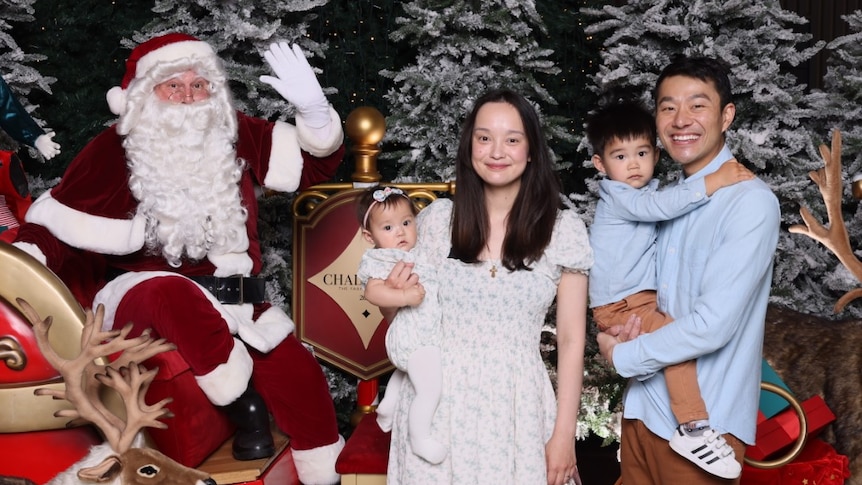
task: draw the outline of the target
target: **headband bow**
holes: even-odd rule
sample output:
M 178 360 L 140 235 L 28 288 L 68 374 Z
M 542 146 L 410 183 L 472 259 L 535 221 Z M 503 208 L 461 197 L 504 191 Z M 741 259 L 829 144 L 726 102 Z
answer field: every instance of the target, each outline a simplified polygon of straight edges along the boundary
M 409 200 L 408 196 L 404 192 L 404 191 L 396 187 L 387 186 L 386 188 L 375 190 L 372 194 L 373 200 L 367 209 L 363 218 L 362 228 L 367 229 L 367 223 L 371 209 L 378 203 L 383 203 L 389 197 L 395 195 L 403 196 Z

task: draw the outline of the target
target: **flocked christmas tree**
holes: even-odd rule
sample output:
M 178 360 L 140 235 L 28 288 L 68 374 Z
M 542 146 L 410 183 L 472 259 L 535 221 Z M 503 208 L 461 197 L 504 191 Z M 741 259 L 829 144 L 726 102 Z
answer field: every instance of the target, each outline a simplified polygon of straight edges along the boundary
M 5 0 L 0 3 L 0 74 L 8 85 L 17 99 L 40 125 L 44 126 L 44 122 L 40 119 L 35 111 L 38 107 L 30 103 L 27 97 L 34 88 L 51 94 L 51 84 L 55 82 L 55 78 L 43 76 L 34 65 L 46 58 L 43 54 L 25 52 L 12 36 L 12 29 L 15 24 L 34 21 L 34 6 L 35 0 Z M 0 129 L 0 149 L 7 150 L 16 150 L 20 145 Z M 41 158 L 35 149 L 29 148 L 28 152 L 31 156 Z
M 111 2 L 68 0 L 38 0 L 35 4 L 35 21 L 17 22 L 14 28 L 14 35 L 19 44 L 46 57 L 38 65 L 40 71 L 58 80 L 52 86 L 53 92 L 33 91 L 28 99 L 40 106 L 39 115 L 57 134 L 55 139 L 62 144 L 62 152 L 47 163 L 24 163 L 34 183 L 31 188 L 37 196 L 45 186 L 54 184 L 75 155 L 115 117 L 109 110 L 104 94 L 122 78 L 128 51 L 119 47 L 119 39 L 130 35 L 150 18 L 148 2 Z
M 400 179 L 404 181 L 424 181 L 451 180 L 454 175 L 454 163 L 459 127 L 474 99 L 489 88 L 505 86 L 521 92 L 539 106 L 556 102 L 536 78 L 537 73 L 554 74 L 560 71 L 549 58 L 552 50 L 540 47 L 537 39 L 545 29 L 533 1 L 514 2 L 501 0 L 454 0 L 450 1 L 415 0 L 403 3 L 404 16 L 395 19 L 400 27 L 390 34 L 393 40 L 407 43 L 417 51 L 416 58 L 408 66 L 395 70 L 383 70 L 380 75 L 393 79 L 395 86 L 385 96 L 388 102 L 386 142 L 396 149 L 383 155 L 384 159 L 398 159 Z M 563 126 L 564 120 L 545 116 L 544 123 L 550 141 L 571 138 Z
M 156 0 L 153 10 L 157 18 L 147 25 L 126 44 L 130 48 L 142 41 L 167 32 L 178 31 L 192 35 L 211 44 L 225 64 L 238 108 L 251 114 L 269 118 L 284 118 L 293 114 L 293 107 L 270 88 L 259 81 L 259 75 L 270 73 L 262 58 L 262 54 L 272 42 L 279 41 L 298 43 L 309 57 L 321 56 L 323 52 L 321 45 L 307 36 L 308 23 L 315 19 L 314 9 L 326 4 L 329 0 L 263 0 L 245 1 L 195 0 Z
M 858 246 L 862 240 L 862 204 L 852 198 L 850 181 L 862 175 L 862 76 L 862 10 L 842 17 L 847 23 L 850 33 L 832 41 L 826 47 L 828 58 L 823 90 L 814 94 L 814 106 L 818 113 L 817 120 L 812 126 L 817 143 L 831 144 L 831 131 L 837 129 L 841 131 L 843 150 L 842 160 L 844 185 L 843 198 L 843 216 L 852 245 Z M 808 271 L 813 284 L 819 284 L 831 294 L 833 303 L 844 292 L 862 286 L 862 282 L 853 277 L 834 256 L 826 259 L 812 259 Z M 846 312 L 855 316 L 862 315 L 862 306 L 857 302 L 846 307 Z M 815 210 L 823 205 L 806 203 L 818 218 L 824 222 L 827 216 L 823 210 Z
M 827 63 L 827 71 L 824 77 L 824 91 L 829 95 L 827 104 L 816 106 L 825 142 L 829 140 L 825 129 L 837 128 L 841 130 L 845 155 L 844 166 L 850 175 L 862 172 L 862 116 L 862 9 L 841 17 L 847 22 L 850 33 L 830 42 L 826 47 L 829 52 Z
M 812 99 L 789 69 L 807 61 L 822 47 L 821 43 L 810 45 L 810 35 L 797 32 L 807 21 L 782 8 L 778 0 L 755 2 L 735 0 L 630 0 L 625 6 L 583 10 L 592 20 L 586 32 L 607 35 L 601 55 L 602 59 L 593 87 L 597 93 L 628 86 L 652 107 L 651 91 L 661 69 L 677 54 L 714 56 L 730 65 L 736 113 L 736 118 L 727 136 L 733 153 L 767 182 L 779 198 L 785 225 L 799 222 L 800 201 L 818 201 L 820 195 L 807 178 L 807 172 L 821 165 L 807 126 L 817 114 L 812 108 Z M 782 230 L 776 255 L 772 301 L 806 312 L 826 314 L 834 302 L 812 274 L 812 264 L 829 265 L 830 256 L 812 240 Z M 618 381 L 602 370 L 602 361 L 594 348 L 587 351 L 593 356 L 589 367 L 598 373 L 586 377 L 588 397 L 591 388 L 600 388 L 599 396 L 606 396 L 608 390 L 618 389 Z M 589 194 L 572 194 L 587 218 L 591 219 L 596 197 L 596 180 L 591 180 Z M 679 172 L 672 162 L 664 158 L 658 169 L 660 178 Z M 602 405 L 616 405 L 617 400 L 593 402 L 599 414 L 606 412 Z M 598 433 L 608 432 L 599 428 Z
M 589 12 L 597 19 L 588 32 L 614 31 L 606 42 L 602 64 L 594 86 L 600 90 L 619 85 L 629 85 L 640 89 L 647 99 L 659 72 L 675 53 L 704 54 L 722 59 L 730 66 L 734 98 L 737 109 L 735 120 L 728 133 L 728 141 L 734 154 L 768 183 L 780 200 L 783 220 L 787 225 L 800 222 L 798 215 L 800 201 L 816 201 L 820 195 L 808 180 L 807 172 L 820 164 L 808 127 L 819 114 L 812 107 L 813 100 L 789 69 L 807 61 L 822 47 L 822 43 L 810 45 L 810 35 L 797 32 L 808 21 L 782 8 L 777 0 L 759 2 L 702 0 L 694 2 L 633 0 L 623 7 L 607 7 Z M 826 313 L 833 302 L 809 271 L 812 264 L 824 264 L 828 256 L 812 242 L 782 231 L 776 255 L 772 301 L 807 312 Z M 665 160 L 664 171 L 674 165 Z

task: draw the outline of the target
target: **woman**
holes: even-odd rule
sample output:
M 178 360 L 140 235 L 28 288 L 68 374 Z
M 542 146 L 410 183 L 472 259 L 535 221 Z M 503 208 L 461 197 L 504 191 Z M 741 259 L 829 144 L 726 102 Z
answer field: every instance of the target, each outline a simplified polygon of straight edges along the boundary
M 478 99 L 462 128 L 456 166 L 457 190 L 453 200 L 441 199 L 428 206 L 419 216 L 419 254 L 438 269 L 439 303 L 443 308 L 442 331 L 443 393 L 433 424 L 433 435 L 448 446 L 450 452 L 443 462 L 433 466 L 410 451 L 406 419 L 414 393 L 409 383 L 402 386 L 393 431 L 388 474 L 389 484 L 579 484 L 574 445 L 582 381 L 587 305 L 587 273 L 593 260 L 584 223 L 571 211 L 561 210 L 560 187 L 536 112 L 526 99 L 510 90 L 494 90 Z M 538 347 L 545 315 L 557 297 L 558 390 L 556 399 Z M 395 268 L 386 283 L 400 288 L 413 283 L 416 277 L 406 278 L 410 268 L 403 265 Z

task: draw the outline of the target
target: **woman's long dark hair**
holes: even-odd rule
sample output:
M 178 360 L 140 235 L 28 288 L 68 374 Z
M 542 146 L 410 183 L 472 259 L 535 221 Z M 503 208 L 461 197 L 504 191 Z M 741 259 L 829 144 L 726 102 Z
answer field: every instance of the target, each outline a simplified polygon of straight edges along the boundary
M 560 198 L 561 186 L 537 113 L 528 100 L 519 94 L 507 89 L 498 89 L 487 92 L 477 100 L 462 126 L 456 163 L 456 188 L 453 211 L 451 249 L 450 257 L 469 263 L 476 263 L 486 244 L 490 229 L 484 194 L 484 182 L 472 167 L 472 137 L 478 111 L 485 103 L 502 102 L 512 105 L 518 112 L 524 126 L 529 147 L 529 161 L 522 176 L 519 191 L 509 215 L 501 255 L 502 265 L 509 270 L 529 269 L 528 265 L 539 260 L 550 242 L 558 211 L 563 207 Z

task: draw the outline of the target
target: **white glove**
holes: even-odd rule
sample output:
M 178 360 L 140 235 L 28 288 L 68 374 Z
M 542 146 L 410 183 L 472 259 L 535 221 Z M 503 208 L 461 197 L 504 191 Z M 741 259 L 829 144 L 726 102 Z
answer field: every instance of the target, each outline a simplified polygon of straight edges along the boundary
M 49 132 L 39 136 L 36 140 L 34 146 L 47 161 L 60 153 L 61 145 L 53 141 L 55 134 L 54 132 Z
M 307 125 L 312 128 L 321 128 L 329 124 L 330 120 L 329 106 L 322 89 L 311 67 L 299 46 L 295 44 L 290 47 L 287 42 L 272 43 L 269 49 L 264 54 L 264 58 L 270 66 L 275 76 L 261 76 L 260 81 L 271 86 L 286 100 L 295 105 L 298 111 L 303 117 Z

